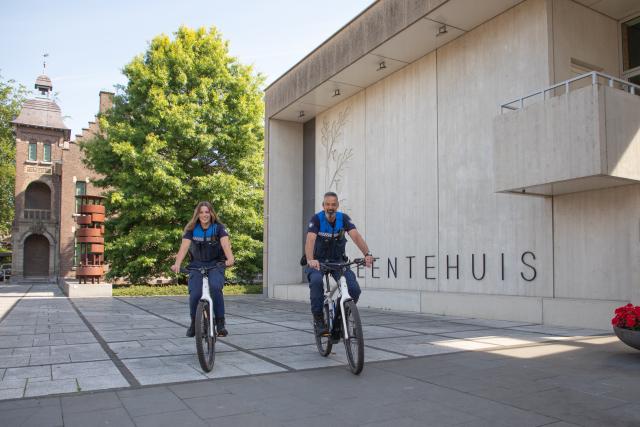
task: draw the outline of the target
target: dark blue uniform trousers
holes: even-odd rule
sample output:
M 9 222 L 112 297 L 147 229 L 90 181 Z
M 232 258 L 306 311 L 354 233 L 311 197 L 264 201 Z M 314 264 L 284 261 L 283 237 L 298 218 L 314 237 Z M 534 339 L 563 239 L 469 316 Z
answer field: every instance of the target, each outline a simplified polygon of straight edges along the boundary
M 309 282 L 311 309 L 312 313 L 322 313 L 324 300 L 324 290 L 323 278 L 324 274 L 318 270 L 308 267 L 305 268 L 305 273 Z M 355 302 L 357 302 L 361 292 L 360 288 L 353 270 L 347 269 L 344 273 L 349 293 Z M 339 273 L 337 272 L 333 272 L 332 275 L 334 279 L 338 279 Z
M 225 268 L 222 266 L 208 271 L 208 277 L 210 293 L 213 300 L 213 308 L 215 317 L 218 318 L 224 317 L 224 303 L 222 290 L 224 285 L 224 274 Z M 190 314 L 192 318 L 195 317 L 197 306 L 202 295 L 202 274 L 198 271 L 189 271 L 188 286 L 189 292 Z M 198 267 L 201 265 L 193 264 L 189 267 Z M 212 265 L 204 263 L 205 267 Z

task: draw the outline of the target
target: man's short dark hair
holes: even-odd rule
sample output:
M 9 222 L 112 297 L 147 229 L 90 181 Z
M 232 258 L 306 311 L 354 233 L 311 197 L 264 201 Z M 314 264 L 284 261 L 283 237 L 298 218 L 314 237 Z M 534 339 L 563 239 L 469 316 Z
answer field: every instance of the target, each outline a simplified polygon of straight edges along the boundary
M 338 195 L 334 192 L 329 191 L 331 192 L 327 192 L 324 194 L 324 198 L 329 197 L 336 197 L 334 198 L 338 199 Z

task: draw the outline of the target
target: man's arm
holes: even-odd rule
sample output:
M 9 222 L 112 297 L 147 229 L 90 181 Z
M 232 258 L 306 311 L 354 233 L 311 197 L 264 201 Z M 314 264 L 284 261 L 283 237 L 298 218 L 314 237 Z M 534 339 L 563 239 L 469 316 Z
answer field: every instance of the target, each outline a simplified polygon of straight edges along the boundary
M 360 250 L 365 257 L 367 267 L 371 266 L 373 262 L 373 257 L 370 255 L 366 255 L 370 253 L 370 252 L 367 244 L 361 235 L 356 228 L 354 228 L 350 230 L 349 229 L 348 233 L 352 240 Z
M 317 233 L 309 232 L 307 234 L 305 245 L 305 254 L 307 261 L 307 265 L 312 268 L 319 270 L 320 266 L 318 261 L 313 258 L 314 249 L 315 243 L 317 237 Z

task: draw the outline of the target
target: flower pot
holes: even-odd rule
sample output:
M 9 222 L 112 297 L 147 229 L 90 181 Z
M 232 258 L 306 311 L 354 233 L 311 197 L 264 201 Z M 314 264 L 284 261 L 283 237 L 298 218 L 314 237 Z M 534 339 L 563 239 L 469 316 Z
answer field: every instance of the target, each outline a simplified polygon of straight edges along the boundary
M 628 329 L 620 328 L 613 325 L 613 329 L 618 338 L 624 343 L 633 348 L 640 350 L 640 331 Z

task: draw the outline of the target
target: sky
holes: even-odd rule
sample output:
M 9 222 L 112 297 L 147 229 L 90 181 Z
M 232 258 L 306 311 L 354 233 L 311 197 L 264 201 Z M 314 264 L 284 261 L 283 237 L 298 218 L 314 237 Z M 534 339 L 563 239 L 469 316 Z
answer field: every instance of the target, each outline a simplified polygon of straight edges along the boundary
M 152 38 L 161 33 L 172 35 L 181 24 L 194 28 L 216 26 L 230 43 L 230 53 L 245 64 L 253 64 L 256 71 L 265 75 L 267 85 L 275 80 L 371 4 L 373 0 L 226 0 L 60 0 L 56 1 L 10 0 L 3 5 L 0 17 L 0 75 L 4 81 L 12 79 L 32 90 L 36 77 L 43 72 L 43 54 L 48 53 L 46 73 L 52 80 L 56 101 L 60 106 L 67 125 L 75 135 L 92 120 L 98 109 L 98 94 L 100 90 L 115 91 L 114 85 L 127 83 L 120 70 L 134 57 L 144 52 Z

